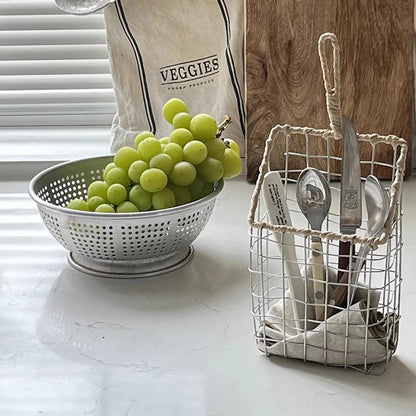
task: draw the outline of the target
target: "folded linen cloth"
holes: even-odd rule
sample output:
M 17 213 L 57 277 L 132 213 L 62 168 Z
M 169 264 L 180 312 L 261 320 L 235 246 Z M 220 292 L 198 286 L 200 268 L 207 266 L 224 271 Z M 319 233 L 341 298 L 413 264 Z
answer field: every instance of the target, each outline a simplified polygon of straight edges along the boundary
M 285 303 L 280 303 L 281 309 L 278 313 L 274 313 L 274 318 L 273 323 L 281 327 L 283 332 L 292 335 L 297 334 L 297 326 L 294 318 L 291 300 L 291 294 L 289 290 L 284 295 Z M 306 279 L 307 297 L 312 301 L 305 303 L 307 322 L 306 324 L 308 329 L 313 329 L 317 324 L 315 320 L 315 304 L 313 303 L 314 295 L 313 274 L 312 270 L 311 259 L 309 258 L 305 267 L 302 268 L 301 273 L 302 278 Z M 328 282 L 325 289 L 327 299 L 331 298 L 331 296 L 335 288 L 332 284 L 337 282 L 337 272 L 332 268 L 324 268 L 323 273 L 326 282 Z M 296 300 L 302 303 L 304 303 L 303 300 Z
M 389 358 L 395 352 L 398 316 L 394 315 L 384 315 L 377 311 L 380 293 L 365 286 L 360 286 L 356 291 L 352 306 L 339 312 L 310 330 L 298 334 L 293 323 L 293 314 L 289 297 L 285 297 L 270 308 L 265 317 L 264 321 L 260 322 L 257 335 L 259 349 L 267 353 L 281 356 L 342 366 L 361 365 L 380 362 Z

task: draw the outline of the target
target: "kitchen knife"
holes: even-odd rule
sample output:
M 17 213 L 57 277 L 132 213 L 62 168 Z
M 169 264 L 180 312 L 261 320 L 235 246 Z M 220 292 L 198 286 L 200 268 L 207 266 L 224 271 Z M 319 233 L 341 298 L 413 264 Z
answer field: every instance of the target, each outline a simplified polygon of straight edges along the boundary
M 343 116 L 342 129 L 342 164 L 341 179 L 340 202 L 340 233 L 350 235 L 355 234 L 357 228 L 361 227 L 362 216 L 361 193 L 361 179 L 360 156 L 358 140 L 358 136 L 351 121 L 345 116 Z M 340 280 L 345 272 L 349 270 L 349 264 L 350 254 L 354 255 L 354 247 L 351 247 L 351 242 L 339 241 L 338 266 L 338 280 Z

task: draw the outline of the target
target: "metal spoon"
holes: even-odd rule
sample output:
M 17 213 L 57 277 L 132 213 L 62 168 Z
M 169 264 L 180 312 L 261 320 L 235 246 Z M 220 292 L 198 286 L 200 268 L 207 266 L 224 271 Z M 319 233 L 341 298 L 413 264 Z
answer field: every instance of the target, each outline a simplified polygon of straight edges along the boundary
M 73 14 L 84 15 L 92 13 L 97 11 L 101 9 L 107 5 L 114 2 L 116 0 L 55 0 L 56 5 L 62 10 L 68 13 Z
M 319 170 L 312 168 L 306 168 L 300 173 L 297 184 L 296 194 L 299 207 L 311 226 L 311 229 L 320 231 L 323 223 L 329 211 L 331 203 L 331 194 L 329 186 L 325 178 Z M 322 320 L 325 308 L 325 280 L 322 250 L 322 242 L 319 236 L 312 236 L 312 271 L 314 291 L 315 313 L 316 320 Z
M 365 237 L 372 237 L 376 238 L 380 236 L 382 232 L 389 213 L 389 199 L 388 195 L 376 177 L 370 175 L 366 178 L 365 187 L 365 197 L 368 221 Z M 346 306 L 345 298 L 348 291 L 348 285 L 350 288 L 350 303 L 353 299 L 359 274 L 371 249 L 370 245 L 362 244 L 358 252 L 353 266 L 351 272 L 351 276 L 349 280 L 350 271 L 345 272 L 340 281 L 340 285 L 335 289 L 329 303 L 331 305 L 342 306 Z M 340 310 L 331 307 L 328 311 L 328 317 Z

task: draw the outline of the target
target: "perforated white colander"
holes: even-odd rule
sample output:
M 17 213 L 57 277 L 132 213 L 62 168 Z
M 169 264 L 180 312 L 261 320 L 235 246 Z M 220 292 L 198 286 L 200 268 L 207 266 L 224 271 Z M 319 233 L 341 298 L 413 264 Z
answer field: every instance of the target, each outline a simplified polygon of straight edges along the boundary
M 214 191 L 207 196 L 191 203 L 168 209 L 134 213 L 100 213 L 80 211 L 65 208 L 69 201 L 75 198 L 86 198 L 88 185 L 95 180 L 102 180 L 102 173 L 106 165 L 113 160 L 113 156 L 103 156 L 62 163 L 41 172 L 32 179 L 29 185 L 29 194 L 36 203 L 45 225 L 57 241 L 69 251 L 68 258 L 69 264 L 77 269 L 96 276 L 125 278 L 134 277 L 145 277 L 172 271 L 186 264 L 192 257 L 193 249 L 191 244 L 204 228 L 208 221 L 214 208 L 216 197 L 223 188 L 223 180 L 215 184 Z

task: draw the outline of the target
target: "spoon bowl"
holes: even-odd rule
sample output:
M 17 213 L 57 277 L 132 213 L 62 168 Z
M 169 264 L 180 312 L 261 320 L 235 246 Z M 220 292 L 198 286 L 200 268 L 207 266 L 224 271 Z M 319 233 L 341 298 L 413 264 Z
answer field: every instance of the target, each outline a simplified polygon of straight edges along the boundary
M 62 10 L 70 14 L 83 15 L 89 14 L 97 11 L 103 8 L 107 5 L 114 2 L 116 0 L 55 0 L 56 5 Z
M 365 198 L 367 214 L 367 227 L 364 238 L 377 238 L 382 234 L 389 212 L 389 199 L 388 195 L 376 177 L 370 175 L 366 178 L 365 187 Z M 349 271 L 345 272 L 338 283 L 341 283 L 334 291 L 329 303 L 330 305 L 345 306 L 345 301 L 348 290 L 348 286 L 350 286 L 349 305 L 353 301 L 359 275 L 362 268 L 371 249 L 368 244 L 362 244 L 358 252 L 352 268 L 351 277 Z M 328 312 L 328 317 L 336 313 L 340 309 L 330 308 Z
M 331 194 L 329 186 L 323 174 L 315 168 L 306 168 L 300 173 L 297 183 L 296 195 L 298 204 L 302 212 L 308 221 L 312 229 L 320 231 L 323 223 L 329 211 L 331 204 Z M 315 320 L 322 321 L 325 308 L 325 282 L 322 249 L 322 242 L 319 236 L 312 236 L 312 256 L 311 258 L 314 294 L 315 310 Z
M 365 198 L 368 222 L 365 237 L 368 238 L 377 238 L 382 234 L 389 212 L 389 199 L 387 193 L 380 183 L 377 178 L 370 174 L 366 179 L 365 186 Z M 370 245 L 362 244 L 357 255 L 357 259 L 353 269 L 354 271 L 354 281 L 358 280 L 358 275 L 364 264 L 365 260 L 371 249 Z
M 310 224 L 311 229 L 321 231 L 322 224 L 328 213 L 331 205 L 331 194 L 329 186 L 324 176 L 319 170 L 312 168 L 307 168 L 302 171 L 298 178 L 296 194 L 298 204 L 302 212 Z
M 367 237 L 378 237 L 381 233 L 389 213 L 389 199 L 386 192 L 376 177 L 369 175 L 366 180 L 365 187 L 365 198 L 368 220 L 367 229 L 365 235 Z

